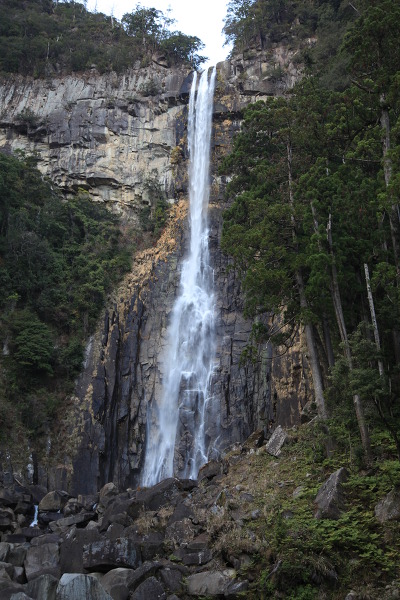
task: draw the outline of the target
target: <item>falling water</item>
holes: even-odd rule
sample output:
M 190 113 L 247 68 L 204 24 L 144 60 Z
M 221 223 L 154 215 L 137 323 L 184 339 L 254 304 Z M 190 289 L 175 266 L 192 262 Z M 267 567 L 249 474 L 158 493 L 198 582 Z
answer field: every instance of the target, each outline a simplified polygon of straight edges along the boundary
M 150 486 L 175 473 L 182 477 L 196 478 L 201 465 L 207 461 L 207 446 L 205 438 L 205 425 L 207 410 L 211 400 L 210 384 L 215 353 L 214 322 L 213 273 L 209 263 L 208 231 L 209 171 L 213 97 L 216 72 L 214 67 L 209 82 L 206 70 L 201 75 L 196 98 L 197 73 L 194 73 L 189 102 L 188 145 L 190 158 L 189 177 L 190 219 L 190 247 L 189 254 L 182 266 L 179 294 L 174 305 L 168 332 L 167 354 L 164 365 L 165 376 L 161 401 L 151 409 L 148 420 L 146 456 L 142 480 L 143 485 Z M 174 455 L 178 437 L 179 441 L 178 464 Z

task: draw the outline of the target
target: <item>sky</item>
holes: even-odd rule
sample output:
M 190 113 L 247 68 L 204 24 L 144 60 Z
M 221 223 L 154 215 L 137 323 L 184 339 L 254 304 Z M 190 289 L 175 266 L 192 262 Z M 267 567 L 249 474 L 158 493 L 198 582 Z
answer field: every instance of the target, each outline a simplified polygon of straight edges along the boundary
M 144 7 L 159 9 L 166 15 L 168 8 L 173 9 L 169 16 L 177 21 L 172 27 L 173 30 L 179 30 L 188 35 L 198 36 L 207 46 L 199 53 L 210 58 L 203 66 L 211 66 L 225 59 L 230 51 L 228 46 L 223 47 L 224 37 L 221 32 L 224 24 L 223 20 L 226 15 L 228 0 L 141 0 L 140 4 Z M 113 14 L 119 20 L 123 14 L 134 11 L 138 0 L 88 0 L 87 6 L 88 10 L 95 10 L 109 15 Z

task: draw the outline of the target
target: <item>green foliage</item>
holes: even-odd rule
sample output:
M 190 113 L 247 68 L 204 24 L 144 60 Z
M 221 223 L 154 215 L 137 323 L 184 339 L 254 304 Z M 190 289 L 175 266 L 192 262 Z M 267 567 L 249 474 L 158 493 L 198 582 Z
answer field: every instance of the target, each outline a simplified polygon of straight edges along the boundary
M 369 429 L 384 427 L 390 433 L 400 456 L 398 399 L 400 391 L 399 363 L 400 349 L 399 243 L 400 227 L 398 215 L 400 138 L 398 133 L 400 88 L 398 45 L 396 25 L 399 19 L 399 6 L 386 0 L 362 3 L 358 17 L 354 9 L 339 2 L 314 2 L 316 33 L 335 21 L 341 27 L 333 48 L 286 97 L 257 103 L 246 108 L 242 129 L 234 142 L 233 152 L 223 162 L 222 173 L 233 176 L 227 188 L 228 195 L 233 201 L 225 214 L 222 243 L 241 275 L 246 296 L 246 312 L 258 322 L 260 313 L 276 316 L 263 337 L 279 343 L 290 343 L 292 334 L 301 323 L 311 323 L 316 332 L 320 364 L 325 365 L 329 350 L 324 332 L 329 328 L 335 363 L 331 376 L 326 365 L 324 374 L 332 409 L 343 415 L 350 437 L 354 432 L 354 418 L 350 416 L 354 395 L 360 396 Z M 363 264 L 369 265 L 381 347 L 379 351 L 368 324 L 369 310 Z M 274 3 L 234 2 L 230 5 L 245 10 L 245 20 L 256 9 L 272 11 Z M 339 86 L 327 84 L 338 64 L 335 59 L 344 58 L 343 77 Z M 306 294 L 302 301 L 299 274 Z M 340 50 L 339 43 L 347 28 L 345 42 Z M 358 455 L 358 444 L 353 443 L 354 456 Z M 383 366 L 383 376 L 377 371 L 380 362 Z
M 65 202 L 58 196 L 36 168 L 34 158 L 17 158 L 0 154 L 0 304 L 2 315 L 0 322 L 0 339 L 8 347 L 1 360 L 0 371 L 4 378 L 4 387 L 0 403 L 3 407 L 14 403 L 13 426 L 26 425 L 36 436 L 55 413 L 58 403 L 68 391 L 71 383 L 82 368 L 84 341 L 93 329 L 108 292 L 130 266 L 131 244 L 121 232 L 118 219 L 101 206 L 93 204 L 85 192 Z
M 111 71 L 121 72 L 131 67 L 137 60 L 144 62 L 151 59 L 151 54 L 156 50 L 165 51 L 171 63 L 187 62 L 197 66 L 204 60 L 197 53 L 203 46 L 200 40 L 168 29 L 174 21 L 154 8 L 145 8 L 138 4 L 133 12 L 124 16 L 121 22 L 114 18 L 98 12 L 92 13 L 86 10 L 85 4 L 74 1 L 43 2 L 39 0 L 0 0 L 0 6 L 2 17 L 0 27 L 0 73 L 16 73 L 41 77 L 61 72 L 82 71 L 94 65 L 101 72 Z
M 168 204 L 166 200 L 165 192 L 156 176 L 149 176 L 145 182 L 144 188 L 146 189 L 150 202 L 150 204 L 143 207 L 140 213 L 139 217 L 142 230 L 146 232 L 151 232 L 157 239 L 166 223 L 168 215 Z

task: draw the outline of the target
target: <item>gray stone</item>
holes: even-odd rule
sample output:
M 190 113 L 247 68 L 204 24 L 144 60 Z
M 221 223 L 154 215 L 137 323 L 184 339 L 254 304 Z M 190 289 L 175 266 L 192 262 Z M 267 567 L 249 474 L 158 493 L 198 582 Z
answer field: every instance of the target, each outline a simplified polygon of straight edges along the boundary
M 14 567 L 10 563 L 6 562 L 0 562 L 0 577 L 3 577 L 12 579 Z
M 20 567 L 24 565 L 27 549 L 27 544 L 23 545 L 11 545 L 7 560 L 12 565 Z
M 186 580 L 187 586 L 187 591 L 189 595 L 198 596 L 217 596 L 224 595 L 235 577 L 236 573 L 233 569 L 228 569 L 223 571 L 206 571 L 188 576 Z
M 120 538 L 115 541 L 105 540 L 96 541 L 83 546 L 83 567 L 90 571 L 108 571 L 115 568 L 122 567 L 135 568 L 141 564 L 141 555 L 139 547 L 135 544 L 133 540 L 126 538 Z
M 114 569 L 105 574 L 101 581 L 101 585 L 114 600 L 127 600 L 129 597 L 129 587 L 134 579 L 135 570 L 124 568 L 117 568 L 119 569 Z
M 0 561 L 3 562 L 7 562 L 8 555 L 10 550 L 11 546 L 9 543 L 5 542 L 1 542 L 0 545 Z
M 10 600 L 33 600 L 32 598 L 23 592 L 16 592 L 18 593 L 14 593 L 10 596 Z
M 389 494 L 385 497 L 376 505 L 375 510 L 375 515 L 378 520 L 382 523 L 392 520 L 400 520 L 400 491 L 394 489 L 389 492 Z
M 150 577 L 138 586 L 131 596 L 131 600 L 166 600 L 166 593 L 161 585 L 155 577 Z
M 49 574 L 53 575 L 57 577 L 60 573 L 59 560 L 59 545 L 54 543 L 43 544 L 44 545 L 30 547 L 27 552 L 24 564 L 27 580 L 29 581 L 40 575 Z
M 317 506 L 317 510 L 314 516 L 318 519 L 326 518 L 329 519 L 338 519 L 345 506 L 345 497 L 342 484 L 348 479 L 348 472 L 346 468 L 342 467 L 332 474 L 321 487 L 314 501 Z
M 60 491 L 52 491 L 45 495 L 40 502 L 38 508 L 40 512 L 55 512 L 60 511 L 63 509 L 69 498 L 68 492 Z
M 175 592 L 179 593 L 182 589 L 182 585 L 183 575 L 178 568 L 174 568 L 169 567 L 163 568 L 160 572 L 160 576 L 165 588 L 166 589 L 171 592 Z
M 212 557 L 212 552 L 208 549 L 198 552 L 194 553 L 190 553 L 183 557 L 183 563 L 188 566 L 195 565 L 201 565 L 206 564 L 211 561 Z
M 56 600 L 56 591 L 58 584 L 58 579 L 50 574 L 46 574 L 40 576 L 33 580 L 28 582 L 26 588 L 28 595 L 29 595 L 36 600 Z
M 112 598 L 102 587 L 97 578 L 90 575 L 77 574 L 73 573 L 69 573 L 62 576 L 57 587 L 56 594 L 56 600 L 112 600 Z
M 15 566 L 14 565 L 13 570 L 12 580 L 18 583 L 24 584 L 26 581 L 25 571 L 23 567 L 21 566 Z
M 0 596 L 1 600 L 10 600 L 12 595 L 21 592 L 25 592 L 24 586 L 10 580 L 0 579 Z
M 271 437 L 268 441 L 265 447 L 266 451 L 273 456 L 277 457 L 281 454 L 282 446 L 286 443 L 288 439 L 288 435 L 284 429 L 279 425 L 274 431 Z

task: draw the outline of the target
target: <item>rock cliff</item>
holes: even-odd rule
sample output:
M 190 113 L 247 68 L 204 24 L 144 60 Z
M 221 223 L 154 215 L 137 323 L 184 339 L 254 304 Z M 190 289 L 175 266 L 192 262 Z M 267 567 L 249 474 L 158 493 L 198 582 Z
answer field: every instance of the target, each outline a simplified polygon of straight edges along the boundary
M 109 203 L 112 209 L 137 222 L 141 208 L 151 203 L 147 184 L 150 178 L 156 179 L 174 202 L 168 223 L 156 247 L 143 251 L 135 256 L 132 271 L 110 301 L 102 323 L 88 345 L 85 368 L 78 382 L 75 397 L 70 400 L 47 466 L 41 470 L 40 481 L 51 488 L 64 488 L 75 494 L 91 494 L 111 480 L 121 489 L 138 484 L 146 432 L 147 407 L 162 384 L 163 372 L 162 354 L 168 318 L 178 289 L 180 261 L 187 243 L 186 219 L 187 193 L 186 105 L 191 77 L 184 69 L 171 71 L 155 64 L 145 69 L 134 70 L 118 78 L 115 74 L 98 75 L 94 71 L 85 75 L 46 80 L 8 79 L 2 82 L 0 93 L 0 148 L 4 151 L 22 150 L 37 153 L 41 170 L 69 195 L 82 187 L 96 200 Z M 217 351 L 213 392 L 219 406 L 220 422 L 207 424 L 207 434 L 215 455 L 235 442 L 243 442 L 256 428 L 267 432 L 277 424 L 288 425 L 299 422 L 301 409 L 310 398 L 308 366 L 301 338 L 286 356 L 275 358 L 272 346 L 260 348 L 257 363 L 241 362 L 241 354 L 250 338 L 251 322 L 244 317 L 240 283 L 220 247 L 224 201 L 224 180 L 217 175 L 218 161 L 229 149 L 234 132 L 240 127 L 241 112 L 250 101 L 281 93 L 299 76 L 293 63 L 294 53 L 278 46 L 268 51 L 251 53 L 219 64 L 214 110 L 213 161 L 210 209 L 211 232 L 210 247 L 216 290 Z M 178 442 L 177 453 L 184 452 Z

